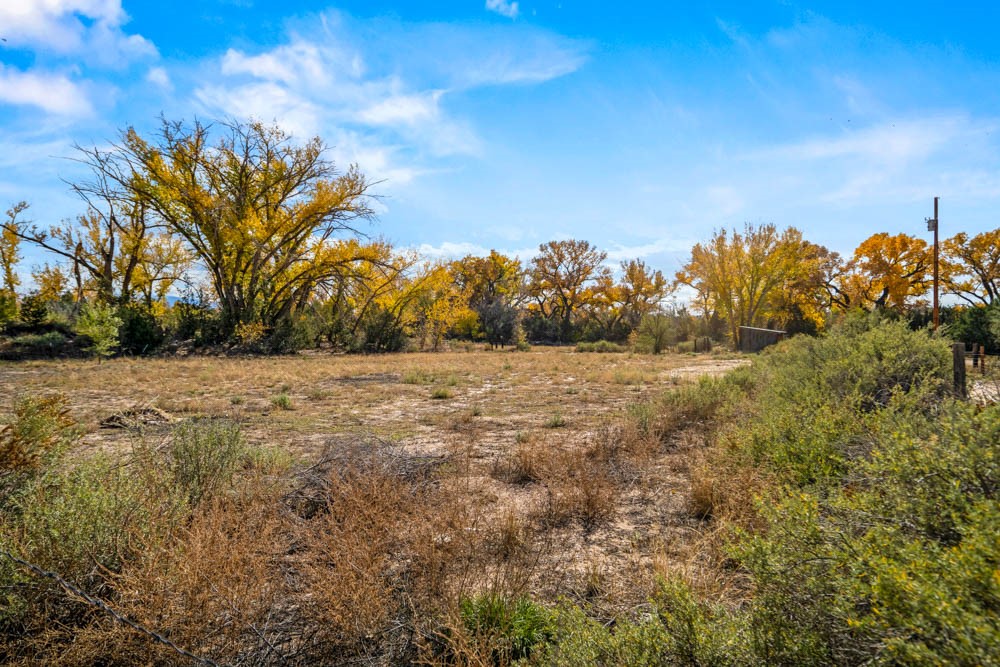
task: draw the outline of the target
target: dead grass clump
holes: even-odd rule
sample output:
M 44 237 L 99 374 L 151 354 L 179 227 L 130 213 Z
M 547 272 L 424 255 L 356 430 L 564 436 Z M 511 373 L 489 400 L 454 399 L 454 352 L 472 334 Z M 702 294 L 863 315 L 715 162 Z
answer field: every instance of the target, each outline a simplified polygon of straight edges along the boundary
M 35 471 L 54 458 L 77 434 L 74 421 L 69 415 L 65 397 L 57 395 L 42 397 L 27 397 L 17 403 L 11 420 L 0 429 L 0 479 L 9 474 Z
M 764 525 L 757 509 L 761 496 L 766 494 L 775 485 L 761 468 L 734 465 L 717 450 L 693 452 L 690 468 L 690 495 L 689 508 L 692 515 L 701 519 L 723 520 L 727 524 L 756 529 L 763 529 Z
M 252 656 L 278 664 L 296 652 L 304 627 L 291 607 L 292 599 L 283 561 L 291 543 L 288 520 L 278 512 L 278 494 L 262 484 L 238 498 L 216 497 L 206 504 L 171 541 L 149 550 L 116 577 L 117 609 L 146 628 L 153 629 L 188 651 L 227 664 L 240 664 Z M 113 655 L 118 664 L 176 663 L 180 657 L 173 650 L 106 618 L 82 630 L 65 658 L 73 657 L 76 664 L 92 664 Z
M 538 519 L 548 526 L 562 526 L 578 520 L 587 530 L 591 529 L 614 514 L 618 491 L 610 472 L 605 466 L 593 464 L 591 448 L 582 448 L 552 452 L 541 472 L 540 482 L 546 486 L 546 500 L 538 512 Z
M 317 639 L 328 645 L 346 650 L 357 641 L 380 631 L 398 611 L 392 582 L 393 554 L 398 553 L 400 524 L 409 512 L 409 496 L 400 480 L 384 475 L 350 469 L 332 472 L 328 478 L 326 510 L 316 516 L 304 527 L 301 539 L 304 552 L 300 558 L 301 589 L 306 595 L 305 617 L 309 625 L 322 629 Z
M 517 445 L 509 456 L 500 458 L 495 461 L 492 472 L 492 477 L 510 484 L 526 484 L 541 481 L 543 474 L 543 470 L 546 464 L 544 459 L 545 455 L 541 447 L 536 444 L 525 443 Z

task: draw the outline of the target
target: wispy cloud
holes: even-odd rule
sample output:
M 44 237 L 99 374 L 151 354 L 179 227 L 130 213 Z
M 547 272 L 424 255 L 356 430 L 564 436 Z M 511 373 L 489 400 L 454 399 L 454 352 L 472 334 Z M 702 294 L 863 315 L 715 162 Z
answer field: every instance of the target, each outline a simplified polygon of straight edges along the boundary
M 93 108 L 87 95 L 79 85 L 63 75 L 30 71 L 26 72 L 0 64 L 0 101 L 8 104 L 34 106 L 46 112 L 66 116 L 83 116 L 92 114 Z
M 672 238 L 661 238 L 641 243 L 626 245 L 616 244 L 607 251 L 607 262 L 616 266 L 619 262 L 633 259 L 641 259 L 670 253 L 687 252 L 696 240 L 671 237 Z
M 357 115 L 357 119 L 367 124 L 376 125 L 415 125 L 438 118 L 440 114 L 439 102 L 444 92 L 439 90 L 422 93 L 394 95 L 380 100 L 367 108 L 360 110 Z
M 491 250 L 482 246 L 468 242 L 456 242 L 444 241 L 438 245 L 434 245 L 425 243 L 419 245 L 416 250 L 422 257 L 426 257 L 432 259 L 458 259 L 470 255 L 475 255 L 479 256 L 488 255 Z
M 515 84 L 537 84 L 572 72 L 584 62 L 584 49 L 571 41 L 532 27 L 447 24 L 409 24 L 387 19 L 359 20 L 338 12 L 327 12 L 312 20 L 289 24 L 287 42 L 262 51 L 230 48 L 222 56 L 202 67 L 193 95 L 203 114 L 274 120 L 298 136 L 321 135 L 337 145 L 337 153 L 355 159 L 375 178 L 404 183 L 432 168 L 429 163 L 444 158 L 482 155 L 484 143 L 470 120 L 455 112 L 450 101 L 478 87 Z
M 129 19 L 118 0 L 9 0 L 0 4 L 0 21 L 8 47 L 32 49 L 62 55 L 72 55 L 89 64 L 117 68 L 136 58 L 157 56 L 157 49 L 151 42 L 140 35 L 127 33 L 122 29 Z
M 519 4 L 517 1 L 505 0 L 486 0 L 485 7 L 488 10 L 512 19 L 516 19 L 519 14 Z
M 173 90 L 173 85 L 169 75 L 164 67 L 154 67 L 147 70 L 146 81 L 147 81 L 163 91 L 170 92 Z
M 816 160 L 853 157 L 888 164 L 901 164 L 925 158 L 964 135 L 974 135 L 991 129 L 994 125 L 973 122 L 965 116 L 946 115 L 925 118 L 901 119 L 859 129 L 844 131 L 835 136 L 813 138 L 769 150 L 773 154 L 795 159 Z

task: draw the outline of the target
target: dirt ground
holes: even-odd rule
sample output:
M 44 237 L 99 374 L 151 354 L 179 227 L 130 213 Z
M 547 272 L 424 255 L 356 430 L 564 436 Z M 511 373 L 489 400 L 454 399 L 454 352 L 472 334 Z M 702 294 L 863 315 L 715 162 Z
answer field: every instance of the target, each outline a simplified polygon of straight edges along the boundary
M 73 417 L 85 428 L 81 451 L 124 451 L 135 436 L 126 429 L 102 428 L 99 422 L 120 411 L 154 407 L 179 420 L 196 416 L 229 416 L 239 420 L 249 440 L 283 448 L 305 464 L 340 444 L 372 437 L 414 457 L 446 458 L 455 473 L 449 483 L 460 485 L 470 505 L 479 508 L 484 522 L 538 516 L 537 508 L 552 500 L 552 491 L 543 484 L 510 482 L 497 472 L 519 447 L 533 446 L 535 452 L 557 452 L 585 446 L 602 430 L 616 423 L 627 408 L 705 374 L 721 374 L 747 361 L 724 355 L 650 355 L 579 353 L 570 348 L 535 348 L 529 352 L 483 350 L 367 356 L 312 353 L 289 357 L 201 357 L 109 360 L 102 363 L 74 360 L 0 363 L 0 415 L 8 413 L 21 395 L 61 393 L 67 397 Z M 690 451 L 680 446 L 660 453 L 615 494 L 613 513 L 596 525 L 565 524 L 544 532 L 550 546 L 540 557 L 545 574 L 534 586 L 543 594 L 568 595 L 615 607 L 641 603 L 649 592 L 634 584 L 678 567 L 697 567 L 697 544 L 705 525 L 688 511 Z

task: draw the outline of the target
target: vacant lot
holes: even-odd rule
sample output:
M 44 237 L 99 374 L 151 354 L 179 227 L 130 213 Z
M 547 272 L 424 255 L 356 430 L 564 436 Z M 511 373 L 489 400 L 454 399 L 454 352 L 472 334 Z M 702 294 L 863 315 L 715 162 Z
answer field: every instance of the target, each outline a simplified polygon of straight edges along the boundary
M 271 538 L 267 558 L 304 577 L 301 531 L 316 523 L 308 507 L 317 487 L 323 489 L 325 507 L 340 480 L 335 471 L 361 464 L 367 479 L 399 479 L 411 485 L 409 492 L 383 492 L 362 482 L 341 494 L 345 541 L 332 552 L 339 554 L 371 538 L 360 537 L 375 526 L 394 521 L 392 545 L 418 539 L 422 526 L 404 517 L 426 511 L 427 543 L 405 558 L 408 568 L 442 557 L 441 567 L 414 580 L 439 582 L 424 598 L 423 608 L 440 609 L 482 589 L 554 600 L 564 596 L 584 603 L 605 620 L 648 601 L 656 574 L 682 570 L 716 571 L 701 543 L 706 524 L 691 510 L 689 464 L 701 445 L 696 426 L 663 432 L 654 429 L 652 404 L 668 390 L 741 365 L 745 360 L 718 355 L 647 355 L 579 353 L 567 348 L 542 348 L 527 352 L 482 351 L 372 356 L 305 355 L 280 358 L 221 358 L 117 359 L 102 363 L 77 361 L 7 363 L 0 366 L 0 411 L 9 413 L 20 396 L 62 393 L 73 417 L 85 429 L 75 456 L 93 452 L 130 453 L 137 444 L 166 443 L 174 426 L 192 418 L 224 417 L 237 422 L 248 441 L 292 455 L 291 475 L 265 494 L 284 493 L 283 501 L 260 501 L 281 525 L 282 538 Z M 380 558 L 378 581 L 396 578 L 391 545 Z M 109 417 L 140 414 L 124 428 L 101 427 Z M 143 424 L 142 410 L 152 413 L 151 423 Z M 133 613 L 153 613 L 140 604 Z M 339 596 L 354 585 L 339 585 Z
M 322 453 L 328 444 L 346 436 L 372 435 L 418 453 L 441 454 L 468 447 L 473 458 L 485 458 L 505 452 L 516 443 L 539 438 L 555 444 L 579 442 L 623 409 L 700 375 L 724 372 L 742 361 L 718 356 L 577 353 L 569 348 L 538 348 L 526 353 L 484 351 L 357 356 L 353 355 L 306 354 L 292 357 L 202 357 L 151 359 L 116 359 L 100 363 L 79 360 L 0 363 L 0 412 L 7 412 L 22 395 L 58 392 L 67 396 L 73 416 L 88 432 L 82 442 L 95 449 L 129 446 L 128 431 L 100 428 L 100 422 L 118 411 L 153 406 L 178 419 L 195 416 L 228 416 L 237 418 L 252 441 L 284 447 L 304 459 Z

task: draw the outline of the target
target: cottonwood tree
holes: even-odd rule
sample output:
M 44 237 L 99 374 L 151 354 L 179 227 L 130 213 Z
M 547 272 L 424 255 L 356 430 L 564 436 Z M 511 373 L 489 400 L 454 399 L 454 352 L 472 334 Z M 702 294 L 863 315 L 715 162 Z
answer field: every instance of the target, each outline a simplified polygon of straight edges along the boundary
M 16 268 L 17 264 L 20 260 L 19 248 L 21 237 L 18 232 L 25 224 L 17 219 L 28 207 L 27 203 L 22 201 L 12 206 L 6 213 L 7 219 L 0 229 L 0 271 L 3 281 L 0 290 L 12 294 L 20 283 Z
M 837 297 L 836 286 L 830 282 L 843 273 L 843 264 L 838 253 L 808 241 L 802 240 L 797 251 L 796 265 L 768 301 L 767 314 L 769 325 L 795 333 L 816 333 L 823 328 L 833 299 Z
M 130 193 L 132 199 L 148 209 L 167 229 L 181 239 L 207 273 L 220 307 L 224 331 L 231 334 L 239 324 L 259 323 L 270 329 L 289 319 L 308 303 L 320 283 L 337 275 L 345 259 L 337 241 L 343 235 L 355 235 L 355 222 L 371 216 L 368 180 L 354 165 L 342 174 L 324 156 L 325 146 L 318 137 L 298 146 L 282 129 L 257 122 L 233 122 L 219 126 L 216 131 L 198 121 L 190 125 L 164 120 L 158 134 L 147 139 L 130 127 L 107 154 L 95 148 L 87 153 L 87 164 Z
M 26 202 L 21 202 L 11 207 L 6 213 L 7 219 L 0 231 L 0 273 L 3 281 L 0 285 L 0 327 L 15 319 L 17 312 L 17 302 L 16 287 L 21 283 L 15 267 L 21 258 L 19 252 L 20 237 L 15 232 L 19 225 L 18 217 L 27 207 Z
M 532 259 L 528 292 L 542 316 L 559 321 L 559 335 L 562 342 L 571 341 L 573 320 L 575 313 L 592 298 L 591 284 L 608 269 L 601 266 L 607 255 L 586 241 L 578 240 L 549 241 L 539 246 L 539 254 Z
M 104 303 L 122 305 L 142 297 L 150 307 L 154 300 L 163 298 L 189 267 L 190 258 L 180 239 L 171 236 L 153 218 L 147 204 L 135 196 L 127 185 L 128 177 L 115 162 L 115 155 L 100 150 L 77 147 L 82 156 L 81 161 L 91 167 L 92 178 L 71 184 L 71 188 L 84 202 L 87 210 L 75 219 L 44 227 L 24 222 L 17 224 L 12 220 L 4 225 L 3 231 L 54 254 L 65 262 L 76 284 L 76 297 L 78 301 L 91 296 Z
M 518 320 L 518 309 L 525 296 L 525 274 L 519 260 L 491 250 L 487 257 L 467 256 L 452 263 L 450 269 L 454 280 L 464 294 L 469 306 L 476 314 L 483 333 L 491 345 L 505 345 L 513 340 Z
M 181 278 L 190 264 L 189 256 L 179 240 L 152 229 L 144 205 L 133 203 L 116 210 L 117 206 L 107 209 L 90 208 L 73 222 L 68 221 L 43 229 L 36 225 L 20 227 L 18 234 L 21 238 L 66 260 L 76 284 L 77 301 L 89 293 L 103 303 L 123 304 L 141 298 L 151 305 L 154 300 L 164 297 L 171 287 Z
M 645 316 L 656 311 L 673 289 L 661 271 L 652 269 L 639 259 L 620 262 L 621 277 L 616 281 L 610 272 L 601 273 L 597 278 L 588 312 L 598 322 L 606 337 L 615 338 L 623 338 L 636 329 Z
M 914 305 L 917 300 L 926 293 L 931 284 L 930 273 L 932 259 L 927 243 L 921 239 L 904 234 L 891 235 L 883 232 L 872 235 L 857 247 L 847 270 L 840 279 L 839 291 L 844 295 L 845 306 L 876 310 L 894 310 L 900 312 Z
M 415 324 L 420 337 L 421 349 L 429 341 L 433 350 L 438 350 L 447 332 L 461 320 L 471 315 L 467 299 L 453 277 L 448 266 L 442 263 L 429 263 L 423 267 L 413 280 L 413 289 L 416 297 L 413 302 Z
M 957 296 L 970 305 L 987 306 L 1000 301 L 1000 228 L 981 233 L 971 237 L 966 233 L 962 232 L 944 241 L 942 245 L 943 284 L 947 293 Z
M 782 286 L 798 277 L 805 248 L 800 230 L 790 227 L 781 232 L 772 224 L 757 226 L 746 224 L 742 233 L 734 230 L 731 234 L 725 229 L 717 232 L 709 242 L 696 244 L 692 249 L 690 259 L 676 275 L 676 283 L 691 286 L 706 310 L 718 312 L 728 322 L 733 341 L 738 345 L 740 341 L 739 326 L 760 326 L 774 315 L 775 298 L 780 294 Z

